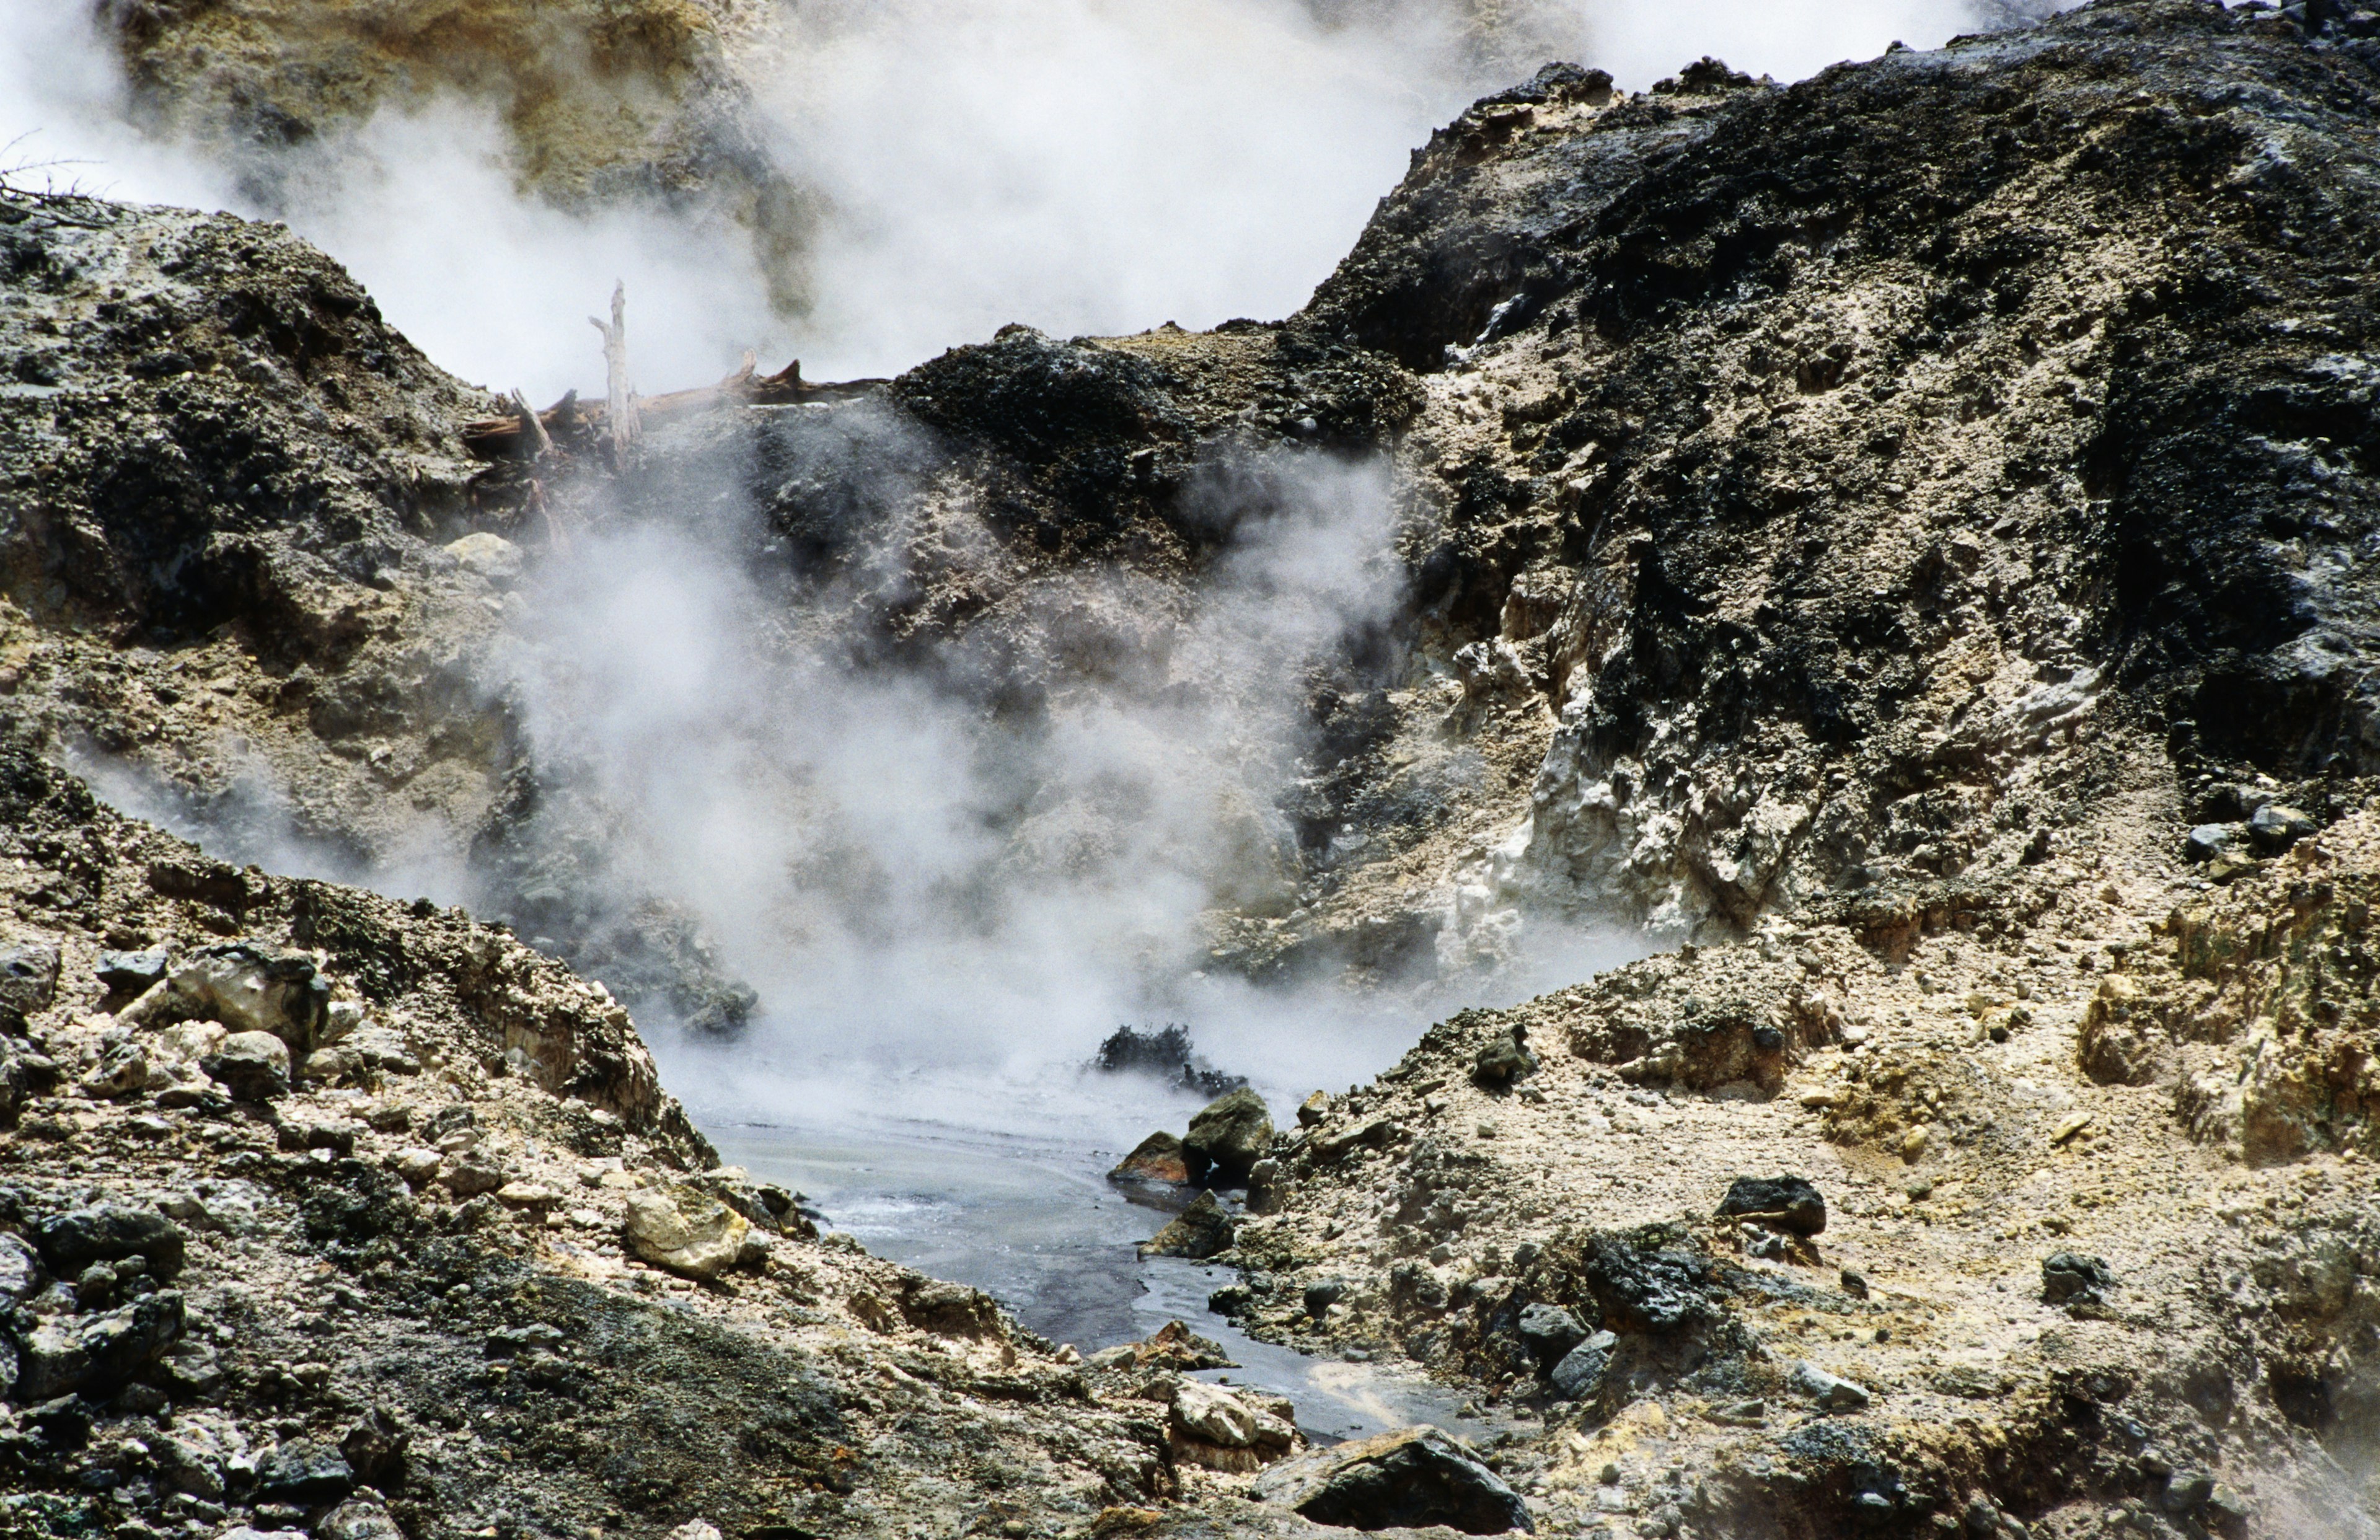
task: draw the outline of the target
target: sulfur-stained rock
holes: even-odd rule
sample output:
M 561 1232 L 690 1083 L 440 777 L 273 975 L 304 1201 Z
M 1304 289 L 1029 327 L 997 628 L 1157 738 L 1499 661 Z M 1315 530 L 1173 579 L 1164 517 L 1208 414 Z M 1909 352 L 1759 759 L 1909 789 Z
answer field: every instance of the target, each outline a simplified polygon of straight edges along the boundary
M 628 1194 L 623 1236 L 633 1255 L 687 1277 L 714 1279 L 735 1266 L 749 1223 L 721 1201 L 682 1184 L 642 1188 Z
M 1185 1184 L 1191 1180 L 1183 1140 L 1168 1132 L 1160 1131 L 1144 1139 L 1107 1174 L 1111 1182 L 1152 1182 Z

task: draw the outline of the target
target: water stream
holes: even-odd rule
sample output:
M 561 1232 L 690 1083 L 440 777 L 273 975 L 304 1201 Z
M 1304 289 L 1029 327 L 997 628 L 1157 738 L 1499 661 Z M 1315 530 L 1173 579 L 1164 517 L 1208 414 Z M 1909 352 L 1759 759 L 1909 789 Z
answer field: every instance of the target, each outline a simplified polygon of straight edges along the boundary
M 805 1194 L 832 1229 L 852 1234 L 876 1254 L 993 1294 L 1026 1328 L 1088 1352 L 1145 1337 L 1173 1318 L 1222 1345 L 1236 1364 L 1197 1377 L 1258 1388 L 1291 1398 L 1310 1437 L 1334 1441 L 1421 1422 L 1478 1437 L 1490 1425 L 1460 1414 L 1462 1397 L 1416 1376 L 1374 1364 L 1318 1359 L 1252 1339 L 1207 1308 L 1208 1294 L 1238 1276 L 1230 1268 L 1178 1259 L 1139 1259 L 1135 1249 L 1169 1218 L 1110 1185 L 1103 1175 L 1141 1134 L 1162 1125 L 1179 1131 L 1197 1101 L 1135 1076 L 1099 1076 L 1097 1103 L 1065 1085 L 967 1097 L 947 1084 L 880 1088 L 873 1108 L 844 1103 L 812 1122 L 754 1116 L 715 1082 L 709 1098 L 698 1089 L 688 1105 L 726 1161 Z M 1005 1107 L 1026 1132 L 986 1126 L 994 1107 Z M 936 1102 L 936 1116 L 898 1109 Z

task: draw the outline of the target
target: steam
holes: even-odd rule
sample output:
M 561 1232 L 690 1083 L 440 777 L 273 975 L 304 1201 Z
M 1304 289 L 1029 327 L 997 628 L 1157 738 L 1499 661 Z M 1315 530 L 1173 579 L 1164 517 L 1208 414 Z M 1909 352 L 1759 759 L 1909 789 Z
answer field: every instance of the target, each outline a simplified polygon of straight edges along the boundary
M 534 758 L 580 797 L 527 837 L 539 848 L 572 840 L 594 806 L 615 836 L 603 851 L 605 887 L 662 896 L 698 916 L 727 966 L 760 990 L 767 1059 L 813 1063 L 858 1057 L 996 1068 L 1014 1059 L 1082 1061 L 1117 1022 L 1184 1006 L 1196 983 L 1199 916 L 1215 901 L 1285 907 L 1296 886 L 1294 838 L 1276 808 L 1303 751 L 1304 673 L 1402 602 L 1384 467 L 1301 456 L 1212 469 L 1188 495 L 1201 520 L 1231 533 L 1195 595 L 1181 595 L 1120 568 L 1049 580 L 1024 594 L 998 633 L 1100 661 L 1062 680 L 1041 710 L 994 709 L 980 685 L 1002 665 L 961 642 L 935 666 L 852 668 L 847 637 L 801 618 L 836 612 L 838 594 L 788 599 L 722 540 L 675 518 L 642 523 L 552 557 L 529 600 L 527 636 L 506 664 Z M 898 563 L 924 510 L 913 498 L 872 540 L 871 563 Z
M 637 386 L 649 393 L 719 377 L 750 346 L 772 363 L 797 353 L 811 379 L 889 372 L 1017 320 L 1063 335 L 1288 313 L 1332 267 L 1437 124 L 1555 56 L 1602 67 L 1636 90 L 1705 53 L 1779 79 L 1984 25 L 1988 0 L 1689 0 L 1656 6 L 1601 0 L 1186 0 L 1168 5 L 1077 0 L 844 0 L 781 8 L 732 61 L 769 173 L 804 194 L 805 271 L 724 202 L 617 200 L 565 211 L 537 192 L 492 103 L 450 97 L 383 111 L 292 149 L 212 148 L 152 137 L 84 6 L 0 0 L 0 138 L 16 162 L 67 161 L 53 176 L 114 196 L 284 218 L 348 265 L 401 330 L 451 370 L 546 399 L 597 379 L 585 313 L 622 276 L 635 299 Z M 981 689 L 1001 661 L 960 646 L 922 670 L 853 666 L 843 591 L 791 595 L 783 571 L 754 564 L 730 492 L 577 543 L 541 568 L 517 648 L 498 661 L 541 769 L 571 790 L 523 838 L 599 890 L 664 895 L 690 915 L 765 1003 L 753 1038 L 705 1079 L 764 1104 L 931 1063 L 1006 1084 L 1079 1060 L 1120 1021 L 1192 1020 L 1206 1053 L 1276 1095 L 1367 1074 L 1442 1000 L 1257 989 L 1202 969 L 1208 906 L 1272 913 L 1294 900 L 1298 856 L 1280 808 L 1303 756 L 1303 671 L 1398 607 L 1391 496 L 1382 467 L 1305 457 L 1211 465 L 1191 499 L 1229 539 L 1189 590 L 1108 569 L 1028 590 L 999 627 L 1062 661 L 1038 709 L 1007 711 Z M 377 871 L 286 831 L 297 821 L 262 778 L 216 809 L 146 806 L 183 828 L 211 817 L 274 865 L 445 896 L 471 880 L 431 860 Z M 889 486 L 869 580 L 929 581 L 900 568 L 905 540 L 938 511 L 922 486 Z M 1624 938 L 1528 937 L 1537 971 L 1507 991 L 1566 980 L 1634 950 Z M 877 424 L 885 466 L 912 452 L 895 424 Z
M 790 260 L 722 208 L 621 202 L 565 212 L 530 189 L 490 103 L 449 100 L 397 110 L 289 150 L 222 152 L 151 139 L 85 6 L 0 0 L 0 139 L 18 161 L 66 161 L 58 176 L 115 196 L 284 218 L 346 263 L 395 322 L 433 358 L 468 378 L 548 398 L 591 382 L 583 315 L 620 275 L 638 300 L 638 387 L 650 393 L 718 378 L 750 346 L 772 360 L 797 353 L 812 379 L 890 372 L 1015 320 L 1061 334 L 1135 331 L 1170 318 L 1193 327 L 1293 310 L 1350 246 L 1376 200 L 1402 175 L 1408 151 L 1468 102 L 1559 55 L 1601 66 L 1636 90 L 1706 52 L 1786 79 L 1901 42 L 1927 47 L 2008 7 L 1988 0 L 1690 0 L 1665 6 L 1559 0 L 1487 7 L 1463 0 L 1193 0 L 1174 5 L 1018 0 L 990 7 L 929 0 L 786 6 L 736 60 L 759 134 L 783 178 L 810 194 L 809 269 L 799 285 L 779 269 Z M 809 294 L 806 314 L 771 302 L 772 284 Z

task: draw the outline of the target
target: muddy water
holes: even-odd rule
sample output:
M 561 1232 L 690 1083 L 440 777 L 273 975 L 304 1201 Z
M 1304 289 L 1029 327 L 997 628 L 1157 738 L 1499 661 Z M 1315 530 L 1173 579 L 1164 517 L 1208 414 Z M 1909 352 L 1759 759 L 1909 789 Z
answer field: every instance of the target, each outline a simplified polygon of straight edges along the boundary
M 1028 1328 L 1087 1352 L 1146 1336 L 1174 1317 L 1223 1345 L 1237 1366 L 1199 1376 L 1290 1396 L 1309 1436 L 1335 1440 L 1422 1422 L 1480 1437 L 1488 1425 L 1458 1414 L 1459 1398 L 1423 1379 L 1368 1364 L 1318 1360 L 1251 1339 L 1206 1308 L 1208 1293 L 1237 1277 L 1231 1269 L 1175 1259 L 1138 1260 L 1135 1247 L 1165 1222 L 1167 1214 L 1131 1201 L 1103 1179 L 1129 1140 L 1101 1129 L 1180 1127 L 1196 1106 L 1151 1085 L 1112 1085 L 1110 1109 L 1094 1117 L 1073 1097 L 1053 1097 L 1020 1121 L 1034 1133 L 983 1128 L 956 1097 L 939 1118 L 844 1109 L 811 1126 L 759 1119 L 693 1098 L 696 1116 L 726 1161 L 804 1193 L 834 1230 L 850 1233 L 877 1254 L 992 1293 Z M 1134 1106 L 1119 1115 L 1113 1098 Z

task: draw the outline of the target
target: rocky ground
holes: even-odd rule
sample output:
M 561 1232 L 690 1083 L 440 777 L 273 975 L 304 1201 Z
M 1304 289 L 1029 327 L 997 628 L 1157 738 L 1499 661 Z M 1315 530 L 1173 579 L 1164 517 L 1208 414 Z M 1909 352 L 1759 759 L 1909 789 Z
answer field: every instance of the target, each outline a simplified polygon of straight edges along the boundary
M 12 1399 L 10 1523 L 84 1531 L 306 1524 L 323 1534 L 657 1533 L 698 1519 L 732 1533 L 1299 1533 L 1310 1520 L 1634 1534 L 2369 1534 L 2376 1522 L 2369 887 L 2380 864 L 2370 700 L 2379 21 L 2364 11 L 2119 0 L 1928 54 L 1900 51 L 1781 89 L 1705 61 L 1641 97 L 1565 67 L 1476 105 L 1431 141 L 1338 273 L 1289 321 L 1066 342 L 1014 328 L 877 386 L 658 416 L 626 461 L 575 406 L 501 452 L 463 425 L 506 409 L 420 360 L 335 267 L 273 227 L 70 200 L 0 199 L 0 691 L 10 717 L 12 1197 L 18 1371 L 58 1395 Z M 1336 641 L 1297 684 L 1302 758 L 1209 882 L 1202 961 L 1256 976 L 1448 981 L 1528 943 L 1530 919 L 1615 906 L 1675 949 L 1507 1011 L 1457 1014 L 1373 1084 L 1310 1101 L 1288 1133 L 1221 1115 L 1162 1158 L 1209 1161 L 1247 1200 L 1192 1209 L 1168 1243 L 1241 1266 L 1219 1303 L 1262 1336 L 1412 1364 L 1509 1417 L 1498 1449 L 1293 1449 L 1281 1407 L 1207 1401 L 1178 1339 L 1092 1366 L 1014 1331 L 988 1303 L 809 1236 L 795 1202 L 712 1168 L 609 995 L 729 1031 L 753 1001 L 667 906 L 605 896 L 599 793 L 534 752 L 484 659 L 520 577 L 568 541 L 680 516 L 688 485 L 717 490 L 715 530 L 783 600 L 785 655 L 818 643 L 1027 725 L 1164 668 L 1229 546 L 1215 492 L 1370 455 L 1390 464 L 1403 603 Z M 93 803 L 66 763 L 143 774 L 195 828 L 294 828 L 365 875 L 423 838 L 479 875 L 501 927 L 221 862 Z M 1241 680 L 1196 682 L 1227 715 Z

